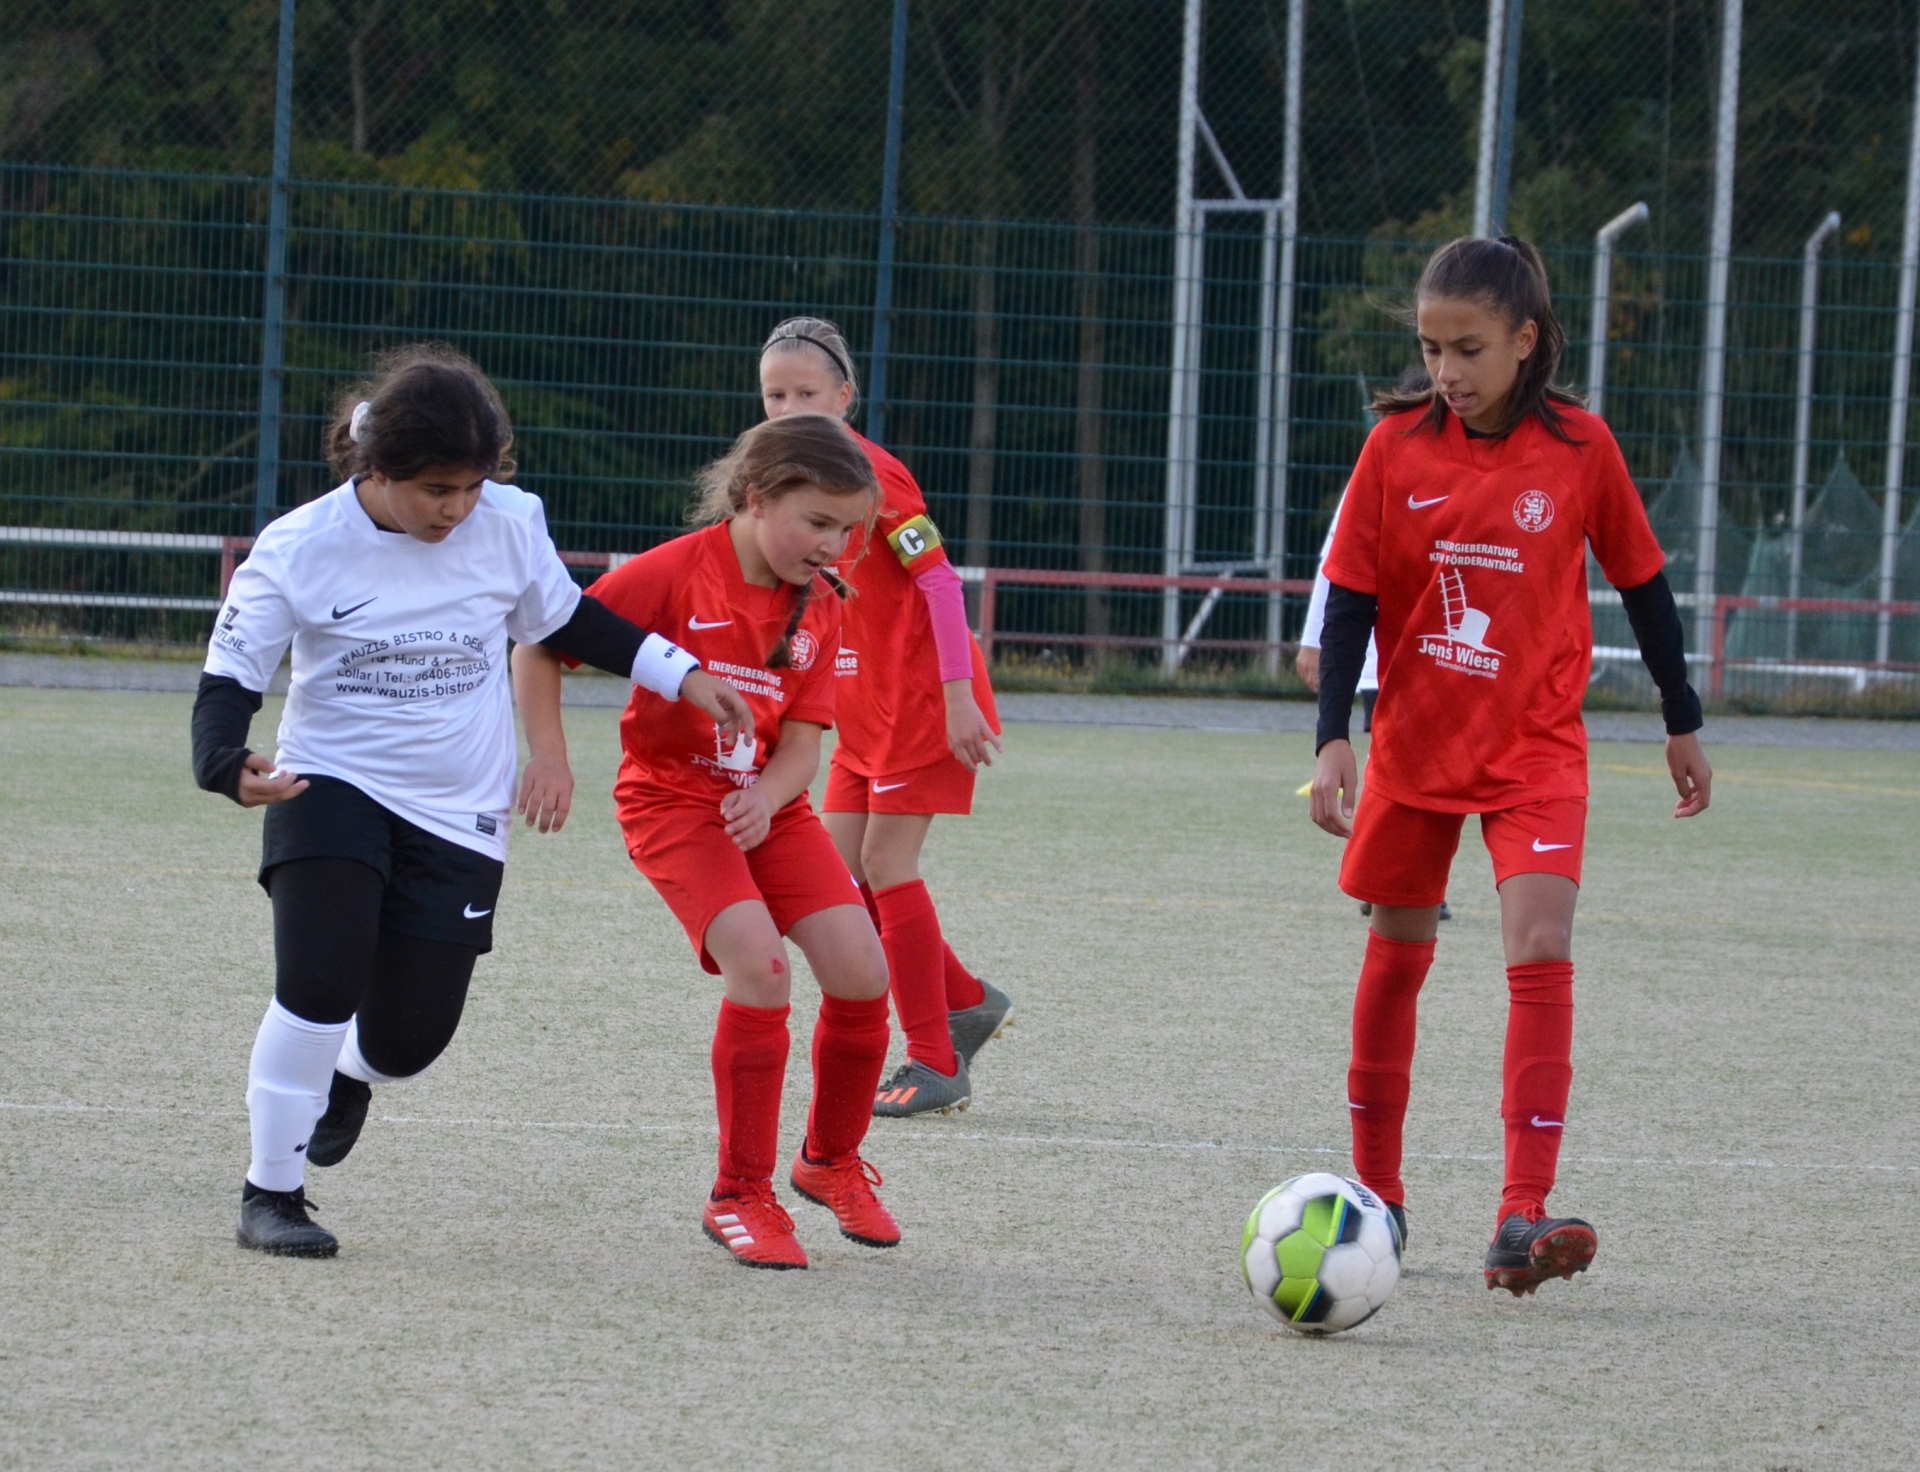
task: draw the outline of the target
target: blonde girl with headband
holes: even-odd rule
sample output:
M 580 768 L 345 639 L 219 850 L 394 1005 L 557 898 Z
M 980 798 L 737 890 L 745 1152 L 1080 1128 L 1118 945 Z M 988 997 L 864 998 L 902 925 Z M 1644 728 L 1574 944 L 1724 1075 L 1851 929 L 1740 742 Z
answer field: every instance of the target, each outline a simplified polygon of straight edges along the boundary
M 896 456 L 856 434 L 882 489 L 876 527 L 857 531 L 841 568 L 856 594 L 848 601 L 838 683 L 840 728 L 824 804 L 825 824 L 860 884 L 886 949 L 894 1005 L 907 1041 L 907 1059 L 876 1095 L 874 1113 L 895 1118 L 967 1108 L 971 1098 L 970 1066 L 980 1049 L 1011 1021 L 1011 999 L 970 972 L 947 943 L 918 864 L 935 815 L 970 813 L 977 771 L 1001 749 L 1000 730 L 984 658 L 967 625 L 962 587 L 914 477 Z M 796 316 L 776 326 L 763 344 L 759 372 L 763 404 L 770 421 L 797 412 L 828 412 L 845 420 L 857 406 L 858 384 L 845 337 L 825 319 Z
M 561 824 L 572 783 L 562 763 L 530 761 L 515 792 L 516 747 L 507 662 L 507 640 L 551 647 L 631 679 L 666 709 L 695 710 L 751 743 L 753 719 L 745 701 L 666 637 L 645 633 L 578 589 L 550 541 L 540 499 L 510 485 L 512 428 L 499 396 L 475 363 L 441 344 L 402 348 L 339 404 L 328 440 L 338 488 L 269 524 L 233 578 L 212 634 L 191 724 L 196 781 L 245 807 L 266 806 L 259 880 L 271 900 L 276 958 L 275 993 L 255 1037 L 246 1087 L 252 1149 L 236 1236 L 242 1247 L 288 1256 L 334 1256 L 338 1239 L 311 1219 L 303 1168 L 341 1163 L 366 1121 L 372 1088 L 421 1074 L 452 1041 L 478 956 L 489 950 L 514 811 L 545 832 Z M 282 656 L 292 649 L 292 678 L 273 759 L 247 747 L 248 728 Z
M 682 924 L 701 966 L 723 982 L 711 1059 L 720 1132 L 718 1172 L 703 1209 L 703 1230 L 745 1266 L 805 1269 L 809 1259 L 773 1186 L 789 1036 L 791 973 L 786 938 L 802 950 L 823 993 L 812 1040 L 814 1092 L 805 1135 L 788 1174 L 796 1193 L 832 1210 L 845 1237 L 879 1249 L 899 1242 L 900 1227 L 874 1192 L 882 1177 L 860 1154 L 889 1040 L 886 958 L 853 878 L 809 802 L 825 729 L 833 724 L 843 611 L 835 565 L 872 517 L 880 494 L 868 458 L 837 418 L 799 413 L 754 427 L 701 475 L 695 531 L 654 548 L 597 581 L 588 591 L 624 617 L 667 628 L 745 698 L 754 715 L 754 735 L 736 740 L 709 719 L 637 691 L 621 723 L 623 758 L 613 795 L 630 856 Z M 516 683 L 527 691 L 529 746 L 564 764 L 564 740 L 558 728 L 559 661 L 543 649 L 515 651 Z

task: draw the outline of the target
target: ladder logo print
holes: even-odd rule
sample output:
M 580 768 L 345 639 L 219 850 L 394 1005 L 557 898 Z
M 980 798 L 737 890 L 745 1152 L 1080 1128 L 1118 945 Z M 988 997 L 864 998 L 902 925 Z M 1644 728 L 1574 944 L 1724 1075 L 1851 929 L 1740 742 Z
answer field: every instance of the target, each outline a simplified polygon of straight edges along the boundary
M 1491 620 L 1487 612 L 1469 606 L 1463 573 L 1453 569 L 1443 571 L 1440 580 L 1443 608 L 1444 633 L 1419 635 L 1418 648 L 1443 666 L 1467 674 L 1491 678 L 1498 677 L 1504 652 L 1493 648 L 1485 642 Z

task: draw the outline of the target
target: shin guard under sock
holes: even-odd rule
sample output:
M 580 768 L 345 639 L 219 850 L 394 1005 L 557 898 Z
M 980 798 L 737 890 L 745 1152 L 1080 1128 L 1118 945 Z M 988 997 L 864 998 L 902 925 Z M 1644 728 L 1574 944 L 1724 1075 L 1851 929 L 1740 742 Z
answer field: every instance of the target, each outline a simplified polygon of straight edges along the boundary
M 823 994 L 812 1046 L 814 1089 L 805 1146 L 808 1158 L 820 1162 L 838 1161 L 856 1155 L 872 1119 L 874 1098 L 887 1053 L 890 1034 L 887 996 L 857 1001 Z
M 250 1060 L 246 1098 L 250 1120 L 251 1158 L 246 1179 L 258 1188 L 278 1192 L 295 1192 L 303 1187 L 306 1148 L 314 1125 L 326 1109 L 336 1063 L 348 1024 L 316 1023 L 300 1018 L 276 1001 L 270 1003 L 257 1033 Z
M 1518 1211 L 1531 1221 L 1545 1215 L 1545 1201 L 1554 1184 L 1572 1078 L 1573 962 L 1545 961 L 1507 967 L 1510 1001 L 1503 1070 L 1506 1172 L 1499 1221 Z
M 1401 1177 L 1403 1127 L 1410 1089 L 1410 1074 L 1415 1045 L 1418 996 L 1434 956 L 1435 942 L 1415 943 L 1394 941 L 1369 930 L 1366 953 L 1356 992 L 1353 1019 L 1353 1049 L 1348 1083 L 1355 1169 L 1361 1181 L 1389 1203 L 1404 1204 L 1405 1192 Z
M 789 1046 L 788 1019 L 790 1007 L 766 1009 L 747 1007 L 722 999 L 712 1049 L 712 1062 L 720 1134 L 717 1193 L 725 1195 L 728 1185 L 770 1182 L 778 1151 L 779 1113 Z
M 893 1000 L 907 1043 L 908 1056 L 950 1078 L 957 1072 L 958 1063 L 949 1032 L 943 954 L 945 948 L 938 918 L 924 881 L 916 880 L 877 891 L 874 901 L 882 919 L 880 936 L 889 966 Z

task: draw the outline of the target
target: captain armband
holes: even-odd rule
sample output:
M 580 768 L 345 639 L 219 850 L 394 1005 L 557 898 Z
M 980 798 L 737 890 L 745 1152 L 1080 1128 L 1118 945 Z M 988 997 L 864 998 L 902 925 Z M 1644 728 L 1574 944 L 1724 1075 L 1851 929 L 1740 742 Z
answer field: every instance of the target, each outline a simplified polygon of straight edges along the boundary
M 888 534 L 886 539 L 903 566 L 911 569 L 915 563 L 929 552 L 944 545 L 942 537 L 932 520 L 923 513 L 910 518 Z

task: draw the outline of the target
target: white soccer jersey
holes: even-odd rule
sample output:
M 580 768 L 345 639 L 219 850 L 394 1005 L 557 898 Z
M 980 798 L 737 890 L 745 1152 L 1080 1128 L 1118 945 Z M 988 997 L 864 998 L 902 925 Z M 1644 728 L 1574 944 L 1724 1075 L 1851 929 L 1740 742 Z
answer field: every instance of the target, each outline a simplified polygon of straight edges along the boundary
M 429 832 L 498 859 L 506 856 L 517 757 L 507 659 L 508 641 L 538 643 L 568 622 L 582 595 L 553 547 L 538 497 L 488 481 L 473 512 L 438 545 L 378 528 L 362 507 L 351 482 L 269 524 L 235 574 L 211 638 L 205 670 L 261 692 L 291 644 L 292 680 L 279 732 L 276 765 L 304 774 L 338 777 Z
M 1320 649 L 1330 584 L 1324 569 L 1338 523 L 1339 509 L 1337 505 L 1320 552 L 1314 584 L 1304 619 L 1300 639 L 1302 647 Z M 1374 637 L 1370 632 L 1361 676 L 1356 688 L 1361 691 L 1378 690 L 1378 655 Z

